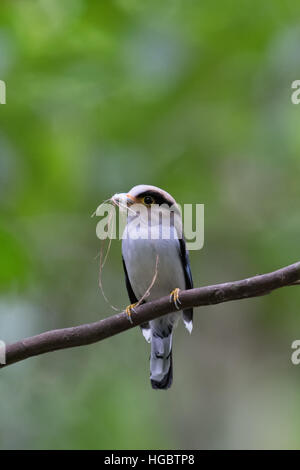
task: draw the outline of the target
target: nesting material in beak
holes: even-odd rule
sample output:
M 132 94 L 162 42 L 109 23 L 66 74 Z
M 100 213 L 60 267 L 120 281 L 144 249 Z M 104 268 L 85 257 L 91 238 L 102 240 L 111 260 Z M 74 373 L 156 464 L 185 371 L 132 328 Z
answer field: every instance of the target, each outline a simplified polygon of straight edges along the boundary
M 122 210 L 128 209 L 128 207 L 132 205 L 136 202 L 135 199 L 135 198 L 128 194 L 124 193 L 117 193 L 113 195 L 111 199 L 112 203 L 119 207 Z

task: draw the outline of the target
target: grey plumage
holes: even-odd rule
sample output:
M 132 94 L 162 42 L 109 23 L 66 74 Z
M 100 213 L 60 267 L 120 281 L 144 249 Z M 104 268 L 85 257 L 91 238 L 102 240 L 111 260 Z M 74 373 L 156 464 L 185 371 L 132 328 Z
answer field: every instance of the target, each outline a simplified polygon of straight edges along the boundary
M 172 332 L 170 332 L 168 336 L 164 337 L 156 336 L 156 334 L 152 334 L 151 345 L 150 368 L 150 376 L 151 384 L 154 389 L 166 389 L 170 387 L 172 383 L 173 377 L 172 352 Z

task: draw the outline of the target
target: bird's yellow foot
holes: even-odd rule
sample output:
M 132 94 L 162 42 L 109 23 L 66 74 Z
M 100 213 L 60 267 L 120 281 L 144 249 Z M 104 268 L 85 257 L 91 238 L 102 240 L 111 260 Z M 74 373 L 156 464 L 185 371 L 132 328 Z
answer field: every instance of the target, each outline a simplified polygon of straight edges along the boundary
M 174 302 L 174 304 L 177 310 L 179 310 L 181 309 L 180 304 L 181 306 L 181 303 L 179 299 L 179 294 L 180 290 L 179 288 L 175 288 L 170 294 L 170 302 Z
M 133 304 L 132 304 L 126 307 L 125 312 L 127 315 L 130 322 L 130 323 L 134 323 L 133 322 L 131 317 L 132 311 L 134 311 L 134 307 L 137 306 L 138 302 Z

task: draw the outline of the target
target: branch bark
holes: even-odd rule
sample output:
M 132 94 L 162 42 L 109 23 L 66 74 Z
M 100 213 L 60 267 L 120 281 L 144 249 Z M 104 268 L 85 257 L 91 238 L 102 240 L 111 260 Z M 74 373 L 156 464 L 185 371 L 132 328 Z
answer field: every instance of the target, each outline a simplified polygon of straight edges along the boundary
M 166 314 L 176 311 L 174 304 L 170 302 L 169 295 L 154 301 L 140 305 L 132 315 L 132 324 L 124 312 L 106 318 L 97 322 L 64 329 L 53 330 L 7 345 L 6 350 L 6 364 L 0 365 L 1 368 L 34 356 L 57 350 L 92 344 L 115 335 Z M 182 308 L 206 306 L 236 300 L 255 297 L 268 294 L 277 289 L 287 286 L 297 285 L 300 281 L 300 262 L 296 263 L 270 273 L 256 276 L 242 280 L 180 291 L 180 300 Z

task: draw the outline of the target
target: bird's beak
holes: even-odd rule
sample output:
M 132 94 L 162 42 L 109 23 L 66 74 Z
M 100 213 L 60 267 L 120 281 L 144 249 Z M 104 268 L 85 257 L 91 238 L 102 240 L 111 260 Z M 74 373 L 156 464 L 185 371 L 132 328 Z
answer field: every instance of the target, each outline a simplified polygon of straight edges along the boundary
M 112 202 L 119 206 L 120 207 L 127 207 L 137 202 L 135 198 L 129 194 L 123 193 L 117 193 L 111 197 L 112 201 Z

